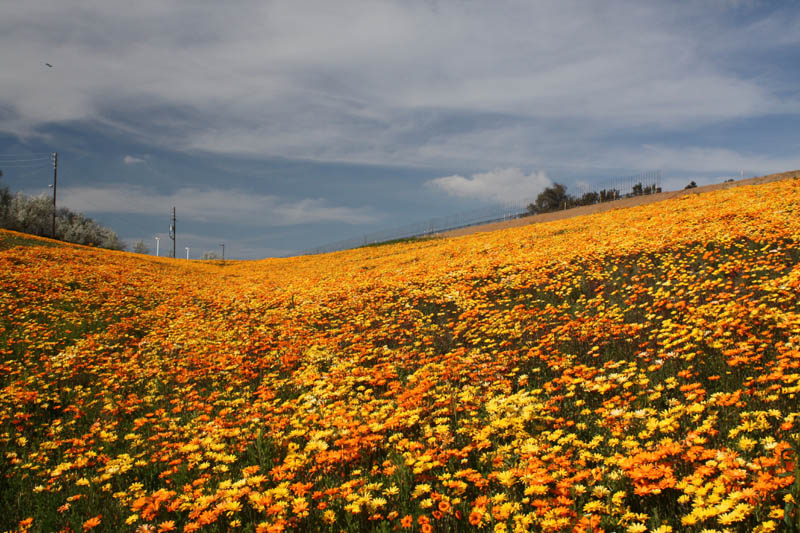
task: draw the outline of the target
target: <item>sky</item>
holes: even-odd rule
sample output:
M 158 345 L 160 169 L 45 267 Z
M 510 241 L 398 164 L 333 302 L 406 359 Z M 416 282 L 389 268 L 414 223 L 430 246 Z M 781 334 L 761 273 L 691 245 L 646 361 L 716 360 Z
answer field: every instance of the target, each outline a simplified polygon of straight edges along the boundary
M 58 152 L 58 202 L 113 228 L 131 246 L 141 239 L 155 253 L 155 236 L 164 255 L 172 208 L 177 212 L 177 256 L 198 258 L 225 243 L 226 258 L 253 259 L 294 254 L 332 242 L 428 219 L 506 203 L 531 201 L 549 184 L 564 183 L 573 194 L 605 187 L 616 177 L 660 169 L 664 190 L 683 188 L 690 181 L 703 184 L 800 168 L 800 3 L 731 1 L 440 1 L 200 1 L 28 0 L 0 5 L 0 184 L 29 195 L 51 194 L 52 166 L 48 153 Z

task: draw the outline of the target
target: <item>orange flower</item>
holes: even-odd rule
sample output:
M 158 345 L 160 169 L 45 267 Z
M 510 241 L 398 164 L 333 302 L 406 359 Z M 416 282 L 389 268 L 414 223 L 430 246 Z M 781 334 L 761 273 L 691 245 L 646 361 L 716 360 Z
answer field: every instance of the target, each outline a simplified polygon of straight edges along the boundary
M 89 519 L 84 522 L 82 527 L 84 531 L 88 531 L 98 526 L 101 522 L 102 515 L 98 515 Z
M 158 533 L 164 533 L 168 532 L 173 531 L 176 529 L 174 521 L 165 521 L 159 524 Z
M 449 526 L 447 516 L 477 531 L 519 509 L 533 512 L 528 528 L 557 531 L 597 529 L 639 496 L 654 495 L 628 524 L 649 522 L 669 511 L 691 512 L 675 488 L 712 485 L 719 501 L 736 501 L 740 511 L 712 517 L 702 526 L 715 527 L 753 504 L 777 505 L 792 479 L 782 474 L 795 463 L 788 434 L 798 427 L 795 396 L 800 380 L 794 310 L 800 302 L 799 178 L 595 215 L 589 220 L 544 223 L 456 240 L 438 239 L 324 255 L 219 266 L 63 247 L 15 246 L 0 229 L 0 296 L 0 322 L 1 426 L 15 428 L 15 438 L 0 443 L 10 486 L 18 487 L 7 516 L 26 518 L 32 490 L 53 499 L 59 517 L 78 510 L 94 486 L 119 490 L 119 513 L 76 517 L 77 533 L 124 529 L 117 516 L 143 533 L 165 532 L 204 530 L 220 519 L 254 511 L 263 518 L 256 531 L 309 530 L 316 521 L 335 526 L 341 502 L 352 501 L 362 517 L 407 531 Z M 698 520 L 689 514 L 670 518 L 687 526 Z M 129 391 L 119 385 L 133 380 L 146 385 Z M 495 494 L 502 485 L 519 489 Z M 36 447 L 22 435 L 37 435 Z M 29 527 L 42 521 L 39 509 Z

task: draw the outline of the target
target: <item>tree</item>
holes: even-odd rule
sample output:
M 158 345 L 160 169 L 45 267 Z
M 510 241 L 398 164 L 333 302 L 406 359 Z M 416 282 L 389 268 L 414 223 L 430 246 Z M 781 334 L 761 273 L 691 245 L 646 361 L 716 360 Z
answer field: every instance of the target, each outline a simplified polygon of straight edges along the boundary
M 11 211 L 11 202 L 13 197 L 10 193 L 7 187 L 0 187 L 0 227 L 7 227 L 10 221 Z
M 219 258 L 218 254 L 214 252 L 205 252 L 202 257 L 203 260 L 218 260 Z
M 698 185 L 694 182 L 696 181 L 691 181 L 685 188 L 685 190 L 688 189 L 696 188 L 697 186 Z
M 592 205 L 600 201 L 600 196 L 597 192 L 591 191 L 593 192 L 587 192 L 582 195 L 579 201 L 580 205 Z
M 51 236 L 52 224 L 52 204 L 47 197 L 43 196 L 31 197 L 18 193 L 12 198 L 10 206 L 11 215 L 8 228 L 13 230 L 40 236 Z
M 51 198 L 44 195 L 33 197 L 18 193 L 12 196 L 4 187 L 0 192 L 0 227 L 22 232 L 41 236 L 52 237 L 52 224 L 53 208 Z M 62 207 L 56 211 L 56 238 L 69 242 L 118 250 L 123 250 L 125 246 L 116 233 L 109 228 L 102 226 L 90 218 Z
M 134 253 L 143 254 L 148 254 L 151 252 L 150 251 L 149 247 L 145 244 L 143 240 L 139 240 L 135 245 L 133 251 Z
M 574 198 L 570 196 L 566 193 L 566 187 L 556 182 L 552 187 L 548 187 L 541 193 L 537 197 L 535 204 L 537 212 L 547 212 L 557 210 L 574 203 Z
M 600 201 L 603 202 L 615 200 L 619 198 L 619 191 L 616 189 L 604 189 L 600 191 Z

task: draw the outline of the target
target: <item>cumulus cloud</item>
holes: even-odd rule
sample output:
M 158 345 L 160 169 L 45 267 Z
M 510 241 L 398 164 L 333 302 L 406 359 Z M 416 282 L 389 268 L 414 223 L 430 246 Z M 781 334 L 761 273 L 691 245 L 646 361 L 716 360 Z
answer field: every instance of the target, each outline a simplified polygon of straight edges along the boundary
M 470 178 L 459 175 L 454 175 L 437 178 L 427 182 L 428 185 L 439 189 L 450 195 L 465 198 L 473 198 L 487 200 L 498 203 L 508 203 L 523 200 L 532 200 L 545 188 L 550 185 L 551 181 L 544 172 L 532 172 L 528 174 L 518 168 L 505 168 L 482 173 L 473 174 Z
M 123 163 L 127 165 L 131 164 L 144 163 L 145 159 L 129 155 L 125 155 L 123 159 Z
M 141 187 L 125 186 L 117 187 L 105 186 L 101 187 L 75 187 L 59 189 L 60 204 L 80 212 L 89 213 L 112 213 L 145 215 L 165 217 L 171 213 L 172 206 L 176 206 L 179 219 L 207 222 L 219 222 L 245 224 L 256 226 L 282 226 L 318 222 L 340 222 L 355 224 L 374 222 L 377 218 L 370 208 L 332 205 L 324 199 L 314 198 L 291 200 L 271 195 L 256 194 L 243 190 L 182 188 L 169 195 L 161 195 Z

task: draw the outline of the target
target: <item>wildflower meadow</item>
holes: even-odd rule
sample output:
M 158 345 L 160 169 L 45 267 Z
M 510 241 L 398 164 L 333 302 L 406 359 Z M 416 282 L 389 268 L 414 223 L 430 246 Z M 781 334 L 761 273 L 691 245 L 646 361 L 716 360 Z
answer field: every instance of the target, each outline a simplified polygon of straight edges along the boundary
M 429 239 L 320 255 L 246 262 L 185 261 L 68 245 L 0 231 L 0 530 L 26 531 L 249 532 L 308 531 L 564 531 L 623 532 L 800 531 L 800 178 L 684 196 L 649 205 L 451 239 Z

